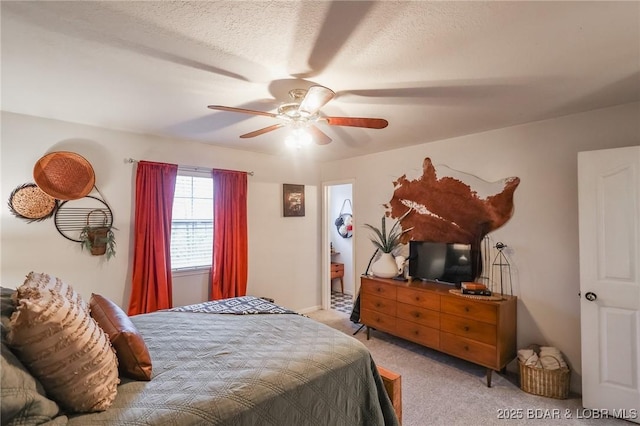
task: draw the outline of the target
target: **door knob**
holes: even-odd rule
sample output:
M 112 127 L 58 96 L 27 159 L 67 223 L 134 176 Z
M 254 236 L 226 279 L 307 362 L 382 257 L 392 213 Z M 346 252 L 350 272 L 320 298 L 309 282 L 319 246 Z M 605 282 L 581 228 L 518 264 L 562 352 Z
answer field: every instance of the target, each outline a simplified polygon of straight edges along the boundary
M 585 298 L 589 301 L 595 301 L 597 299 L 597 295 L 595 293 L 591 292 L 587 292 L 585 295 Z

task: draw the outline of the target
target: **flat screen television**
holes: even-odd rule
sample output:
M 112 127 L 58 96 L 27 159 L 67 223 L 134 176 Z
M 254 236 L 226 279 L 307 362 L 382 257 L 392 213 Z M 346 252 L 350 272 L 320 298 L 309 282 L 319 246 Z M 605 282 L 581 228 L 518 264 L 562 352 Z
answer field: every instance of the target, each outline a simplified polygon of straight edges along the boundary
M 473 262 L 471 244 L 447 243 L 420 241 L 409 241 L 409 275 L 414 279 L 418 279 L 426 281 L 435 281 L 450 285 L 454 285 L 459 288 L 462 282 L 473 281 L 478 274 L 476 270 L 477 265 Z

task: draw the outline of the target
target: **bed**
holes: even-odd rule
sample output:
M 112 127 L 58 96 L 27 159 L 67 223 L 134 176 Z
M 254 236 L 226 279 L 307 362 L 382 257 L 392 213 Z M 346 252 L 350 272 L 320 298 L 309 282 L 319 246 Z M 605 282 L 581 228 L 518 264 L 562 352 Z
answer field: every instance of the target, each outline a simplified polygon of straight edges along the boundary
M 213 302 L 135 316 L 130 318 L 145 342 L 153 364 L 153 372 L 150 381 L 132 380 L 121 376 L 115 399 L 105 411 L 78 414 L 59 412 L 49 424 L 98 425 L 326 425 L 395 425 L 399 424 L 377 368 L 367 349 L 354 338 L 311 319 L 265 301 L 249 297 L 242 301 L 227 299 L 224 306 Z M 4 341 L 6 319 L 11 313 L 11 303 L 7 302 L 8 291 L 3 290 L 3 382 L 7 363 L 5 355 L 12 356 Z M 240 302 L 253 302 L 252 309 L 239 308 Z M 7 388 L 3 385 L 3 415 Z

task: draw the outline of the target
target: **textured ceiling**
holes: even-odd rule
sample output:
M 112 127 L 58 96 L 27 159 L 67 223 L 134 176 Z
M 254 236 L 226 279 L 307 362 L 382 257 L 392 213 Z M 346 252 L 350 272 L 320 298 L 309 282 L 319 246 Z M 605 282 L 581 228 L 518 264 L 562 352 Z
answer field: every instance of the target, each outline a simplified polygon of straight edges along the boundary
M 237 136 L 275 123 L 275 118 L 209 110 L 206 105 L 214 104 L 274 112 L 279 104 L 288 101 L 288 89 L 320 84 L 337 91 L 337 97 L 322 108 L 324 115 L 386 118 L 390 125 L 380 130 L 319 125 L 334 143 L 308 148 L 315 159 L 328 160 L 371 153 L 640 100 L 640 2 L 391 2 L 260 1 L 152 2 L 1 2 L 2 110 L 136 132 L 191 140 L 257 152 L 280 154 L 285 151 L 283 141 L 290 129 L 281 129 L 253 138 L 241 139 Z

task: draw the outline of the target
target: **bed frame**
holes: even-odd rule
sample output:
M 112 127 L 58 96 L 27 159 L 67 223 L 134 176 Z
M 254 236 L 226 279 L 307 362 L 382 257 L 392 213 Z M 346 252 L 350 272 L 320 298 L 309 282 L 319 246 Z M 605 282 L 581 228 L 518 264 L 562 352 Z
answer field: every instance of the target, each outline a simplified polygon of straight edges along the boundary
M 402 405 L 401 382 L 401 375 L 380 366 L 378 366 L 378 371 L 383 381 L 384 386 L 390 398 L 397 417 L 400 423 L 402 423 Z

